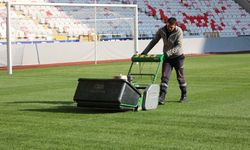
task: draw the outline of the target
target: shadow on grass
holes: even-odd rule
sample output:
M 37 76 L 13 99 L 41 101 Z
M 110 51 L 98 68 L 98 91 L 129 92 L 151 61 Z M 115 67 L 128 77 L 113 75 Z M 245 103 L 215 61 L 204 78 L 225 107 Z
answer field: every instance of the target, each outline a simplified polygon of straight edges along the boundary
M 127 110 L 107 109 L 90 108 L 78 107 L 77 107 L 73 101 L 72 102 L 62 101 L 44 101 L 38 100 L 40 101 L 21 101 L 13 102 L 11 103 L 20 104 L 51 104 L 52 106 L 53 107 L 45 108 L 23 109 L 20 111 L 24 111 L 41 112 L 59 113 L 67 113 L 84 114 L 96 114 L 113 113 L 120 113 L 129 111 Z
M 168 100 L 167 99 L 166 103 L 180 103 L 180 101 Z
M 98 114 L 115 113 L 119 113 L 126 112 L 128 111 L 116 110 L 99 109 L 94 108 L 90 109 L 92 108 L 82 108 L 74 106 L 56 106 L 58 107 L 48 108 L 32 109 L 24 109 L 20 111 L 27 111 L 38 112 L 42 112 L 59 113 L 66 113 L 83 114 Z

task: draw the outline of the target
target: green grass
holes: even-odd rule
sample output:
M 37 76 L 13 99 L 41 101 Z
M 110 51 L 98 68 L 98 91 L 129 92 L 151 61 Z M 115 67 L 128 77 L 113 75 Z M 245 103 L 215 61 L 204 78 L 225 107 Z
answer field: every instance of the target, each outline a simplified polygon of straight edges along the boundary
M 110 78 L 114 75 L 125 74 L 127 73 L 130 63 L 116 63 L 93 65 L 87 65 L 64 67 L 55 67 L 35 69 L 14 70 L 14 75 L 8 76 L 6 71 L 0 70 L 0 150 L 15 149 L 70 149 L 153 149 L 186 149 L 195 150 L 206 149 L 221 150 L 225 149 L 246 150 L 250 148 L 250 54 L 238 54 L 236 55 L 223 55 L 200 57 L 187 57 L 185 64 L 185 72 L 188 85 L 188 96 L 189 102 L 185 104 L 177 103 L 180 93 L 174 71 L 172 74 L 168 96 L 167 96 L 169 103 L 163 106 L 159 106 L 156 110 L 135 112 L 121 112 L 89 111 L 82 109 L 76 107 L 72 100 L 77 84 L 78 77 Z

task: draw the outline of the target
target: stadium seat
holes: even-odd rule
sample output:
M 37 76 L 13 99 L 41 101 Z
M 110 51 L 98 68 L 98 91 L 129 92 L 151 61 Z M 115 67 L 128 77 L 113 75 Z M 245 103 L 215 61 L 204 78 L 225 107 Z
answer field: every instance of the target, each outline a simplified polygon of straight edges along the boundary
M 183 0 L 175 1 L 165 0 L 166 1 L 157 0 L 97 0 L 97 3 L 116 4 L 138 4 L 139 12 L 139 35 L 143 37 L 147 36 L 152 37 L 159 27 L 164 26 L 164 22 L 170 17 L 176 17 L 179 25 L 185 32 L 185 36 L 201 36 L 208 32 L 218 32 L 220 36 L 226 37 L 235 36 L 249 35 L 250 21 L 250 14 L 247 12 L 239 5 L 232 0 Z M 85 23 L 80 19 L 85 19 L 87 20 L 94 17 L 93 9 L 90 8 L 74 10 L 74 8 L 65 7 L 33 6 L 16 5 L 14 8 L 15 12 L 12 16 L 26 19 L 26 21 L 12 22 L 15 24 L 13 29 L 17 32 L 16 36 L 20 39 L 26 39 L 29 33 L 39 38 L 45 36 L 45 34 L 49 33 L 57 35 L 64 34 L 68 34 L 68 36 L 77 36 L 81 34 L 88 34 L 94 30 L 94 23 Z M 130 17 L 133 13 L 123 10 L 115 8 L 103 8 L 104 13 L 97 12 L 99 19 L 109 19 L 115 16 L 113 12 L 117 11 L 120 15 Z M 103 34 L 118 33 L 117 25 L 111 21 L 97 26 L 97 32 Z M 18 2 L 25 2 L 40 3 L 44 2 L 59 3 L 94 3 L 94 0 L 18 0 Z M 5 24 L 6 13 L 5 8 L 0 9 L 0 21 L 2 29 L 0 32 L 0 39 L 7 38 L 4 35 L 6 29 Z M 121 33 L 129 34 L 130 30 L 125 24 L 119 26 Z M 1 4 L 7 2 L 7 0 L 0 0 Z M 34 27 L 38 29 L 37 31 L 33 31 Z M 17 0 L 9 0 L 13 2 L 17 2 Z M 50 34 L 48 38 L 52 38 Z M 29 21 L 29 24 L 24 23 Z

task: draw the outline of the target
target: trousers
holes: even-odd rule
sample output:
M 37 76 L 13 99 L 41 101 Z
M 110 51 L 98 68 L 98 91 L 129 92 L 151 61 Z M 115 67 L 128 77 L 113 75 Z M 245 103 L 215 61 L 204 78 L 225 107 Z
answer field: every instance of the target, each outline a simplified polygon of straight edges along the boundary
M 185 57 L 186 56 L 182 55 L 172 59 L 165 58 L 165 59 L 162 65 L 162 74 L 161 78 L 160 93 L 161 96 L 161 93 L 167 93 L 168 83 L 170 79 L 171 73 L 174 67 L 176 74 L 176 75 L 179 85 L 180 90 L 182 95 L 187 93 L 187 89 L 186 87 L 187 85 L 184 76 L 184 63 Z

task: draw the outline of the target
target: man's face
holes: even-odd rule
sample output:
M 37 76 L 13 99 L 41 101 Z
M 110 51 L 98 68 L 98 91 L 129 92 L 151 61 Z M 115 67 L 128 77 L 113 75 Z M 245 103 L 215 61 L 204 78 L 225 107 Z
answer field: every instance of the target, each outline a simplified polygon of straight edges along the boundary
M 167 24 L 167 30 L 168 32 L 172 32 L 176 27 L 176 24 L 171 24 L 167 23 L 166 26 Z

